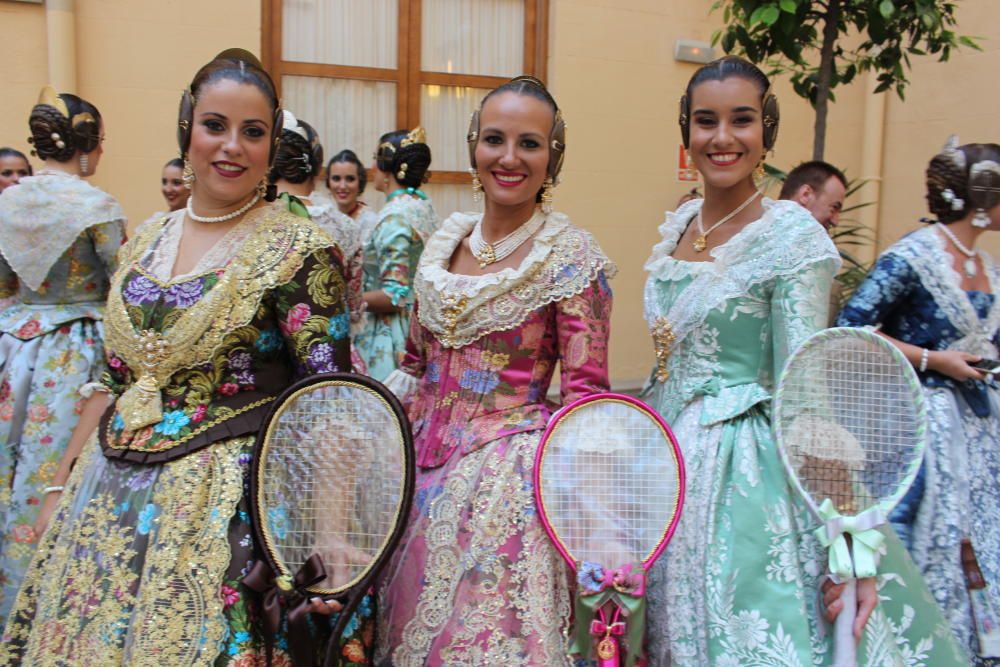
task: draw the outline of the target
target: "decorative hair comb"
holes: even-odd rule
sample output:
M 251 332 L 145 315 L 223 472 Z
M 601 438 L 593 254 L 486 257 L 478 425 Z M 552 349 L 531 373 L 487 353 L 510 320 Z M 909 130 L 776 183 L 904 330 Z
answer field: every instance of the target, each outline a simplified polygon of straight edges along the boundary
M 418 126 L 410 131 L 406 137 L 401 140 L 400 145 L 401 148 L 414 144 L 426 144 L 426 132 L 422 126 Z

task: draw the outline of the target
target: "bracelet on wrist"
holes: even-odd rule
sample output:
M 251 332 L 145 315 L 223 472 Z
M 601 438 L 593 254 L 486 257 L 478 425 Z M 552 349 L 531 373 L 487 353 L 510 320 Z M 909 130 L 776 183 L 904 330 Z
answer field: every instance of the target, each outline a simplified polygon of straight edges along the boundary
M 58 485 L 46 487 L 43 491 L 43 495 L 47 495 L 53 493 L 59 492 L 60 493 L 64 491 L 64 485 Z
M 926 348 L 924 348 L 921 353 L 919 368 L 919 372 L 923 373 L 927 371 L 928 362 L 929 358 L 930 350 Z

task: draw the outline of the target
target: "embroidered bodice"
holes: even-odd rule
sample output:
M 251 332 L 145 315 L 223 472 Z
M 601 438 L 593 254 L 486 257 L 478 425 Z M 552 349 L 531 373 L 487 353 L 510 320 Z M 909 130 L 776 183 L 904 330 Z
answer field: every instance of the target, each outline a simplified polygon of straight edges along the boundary
M 646 264 L 645 315 L 658 349 L 659 367 L 653 374 L 661 376 L 652 389 L 655 403 L 669 422 L 696 396 L 706 397 L 701 422 L 706 425 L 730 419 L 769 399 L 776 379 L 788 355 L 807 337 L 826 325 L 830 285 L 841 260 L 831 240 L 807 210 L 792 202 L 764 199 L 765 215 L 748 225 L 728 241 L 710 251 L 713 262 L 687 262 L 670 257 L 684 231 L 702 205 L 702 199 L 686 203 L 675 213 L 668 213 L 659 230 L 662 237 Z
M 543 428 L 552 410 L 545 400 L 556 363 L 560 362 L 562 402 L 608 389 L 607 361 L 611 295 L 607 280 L 617 271 L 589 233 L 573 226 L 563 214 L 550 214 L 521 265 L 483 276 L 458 275 L 448 272 L 451 256 L 481 216 L 456 213 L 445 222 L 426 247 L 416 278 L 417 306 L 402 371 L 417 379 L 409 411 L 413 425 L 419 465 L 427 467 L 442 465 L 455 451 L 470 452 L 495 439 L 515 433 Z
M 952 267 L 952 259 L 946 248 L 946 240 L 932 227 L 926 227 L 908 235 L 883 252 L 866 279 L 856 290 L 835 322 L 841 326 L 873 326 L 879 324 L 886 334 L 904 342 L 932 350 L 957 350 L 996 359 L 1000 348 L 1000 304 L 996 297 L 1000 282 L 1000 268 L 989 254 L 980 252 L 990 286 L 990 293 L 962 290 L 960 277 Z M 956 387 L 977 415 L 986 417 L 989 413 L 985 383 L 974 381 L 960 383 L 933 371 L 921 373 L 921 380 L 928 386 Z
M 109 372 L 103 381 L 115 395 L 128 391 L 143 371 L 146 351 L 135 334 L 148 331 L 160 333 L 166 342 L 166 353 L 155 363 L 154 376 L 162 396 L 163 412 L 161 421 L 134 431 L 126 430 L 118 402 L 101 423 L 102 443 L 108 455 L 139 461 L 171 459 L 223 438 L 254 433 L 264 412 L 277 395 L 297 377 L 313 373 L 349 369 L 349 325 L 340 252 L 312 221 L 289 213 L 281 202 L 252 212 L 213 247 L 190 273 L 171 277 L 183 228 L 183 210 L 148 225 L 123 248 L 120 267 L 113 280 L 106 317 Z

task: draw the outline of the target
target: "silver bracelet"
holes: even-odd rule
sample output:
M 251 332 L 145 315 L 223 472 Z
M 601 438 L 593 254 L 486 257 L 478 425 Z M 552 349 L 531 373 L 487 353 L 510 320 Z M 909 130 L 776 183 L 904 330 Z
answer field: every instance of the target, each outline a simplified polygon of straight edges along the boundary
M 927 368 L 930 351 L 925 347 L 922 351 L 921 356 L 919 367 L 919 371 L 922 373 L 926 372 Z
M 52 486 L 46 487 L 43 491 L 43 495 L 47 495 L 51 493 L 58 492 L 64 492 L 64 486 L 59 485 L 57 486 Z

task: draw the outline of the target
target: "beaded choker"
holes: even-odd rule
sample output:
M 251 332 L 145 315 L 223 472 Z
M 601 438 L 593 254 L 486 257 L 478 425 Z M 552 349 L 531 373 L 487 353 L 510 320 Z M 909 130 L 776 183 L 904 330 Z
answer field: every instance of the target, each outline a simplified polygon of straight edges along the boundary
M 505 237 L 491 244 L 484 241 L 482 234 L 483 218 L 476 223 L 470 235 L 470 249 L 479 262 L 481 269 L 503 259 L 511 254 L 538 231 L 545 223 L 546 215 L 537 209 L 531 218 Z

